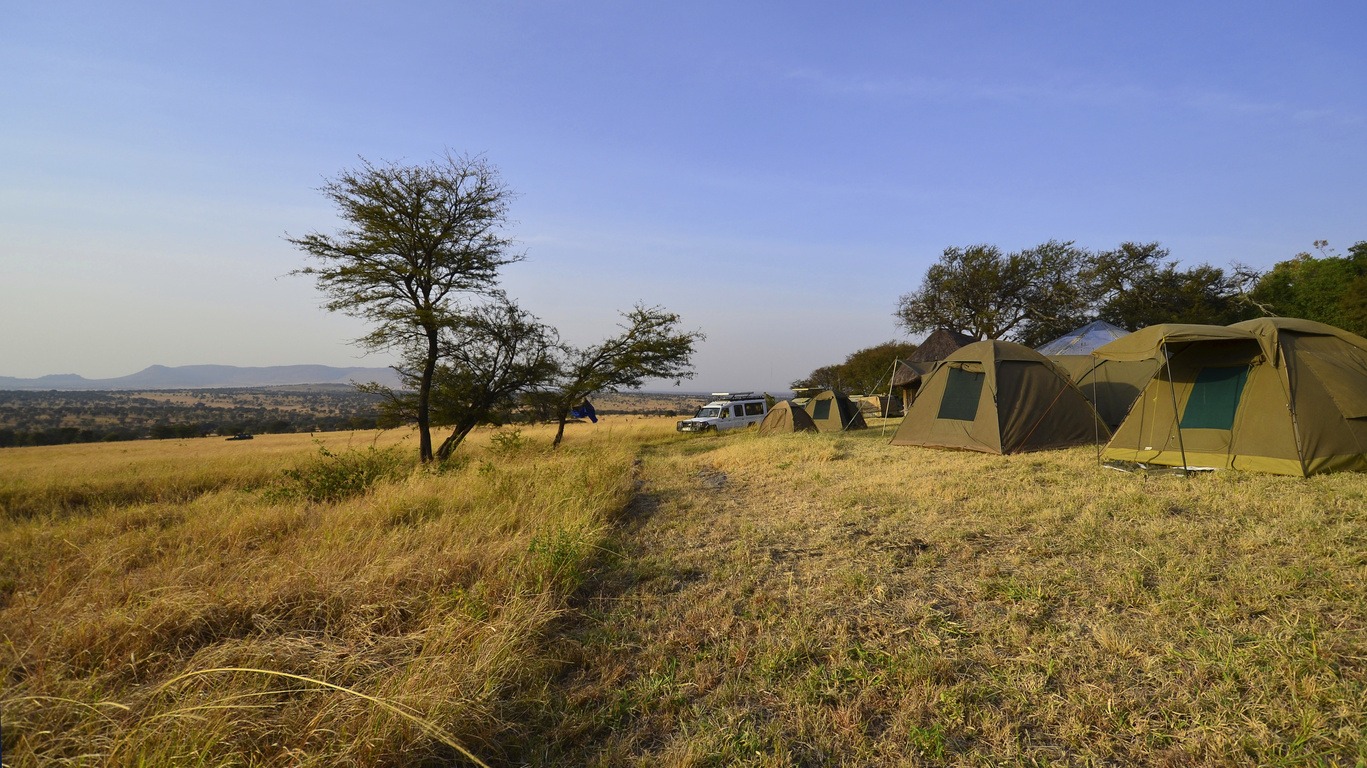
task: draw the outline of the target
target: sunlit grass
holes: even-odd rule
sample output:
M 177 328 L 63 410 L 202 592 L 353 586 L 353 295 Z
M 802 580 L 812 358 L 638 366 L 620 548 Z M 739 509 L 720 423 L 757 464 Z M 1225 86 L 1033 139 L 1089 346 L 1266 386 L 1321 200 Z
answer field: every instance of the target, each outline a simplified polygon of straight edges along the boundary
M 465 751 L 495 760 L 518 740 L 524 711 L 535 708 L 552 660 L 540 640 L 596 555 L 599 541 L 632 494 L 636 427 L 573 431 L 564 449 L 551 453 L 549 430 L 525 430 L 526 439 L 490 454 L 488 430 L 470 443 L 464 459 L 440 471 L 418 470 L 337 504 L 284 500 L 268 491 L 285 470 L 313 460 L 319 448 L 304 435 L 226 444 L 222 441 L 92 446 L 5 454 L 4 476 L 12 498 L 60 500 L 10 517 L 0 534 L 4 674 L 3 733 L 5 763 L 365 765 L 415 763 Z M 46 490 L 27 494 L 26 473 L 46 463 L 69 462 L 69 472 L 34 471 L 33 485 Z M 405 443 L 403 435 L 381 435 L 380 444 Z M 344 451 L 349 443 L 337 436 L 326 443 Z M 84 489 L 77 515 L 72 488 Z M 144 491 L 130 502 L 128 487 Z M 370 436 L 349 445 L 371 446 Z
M 847 434 L 677 436 L 671 419 L 617 419 L 571 427 L 564 449 L 550 452 L 551 429 L 479 430 L 449 467 L 374 476 L 340 501 L 313 502 L 287 491 L 290 479 L 326 457 L 309 435 L 9 450 L 0 453 L 5 519 L 0 531 L 3 743 L 6 764 L 217 765 L 461 765 L 463 749 L 489 765 L 1359 765 L 1367 760 L 1367 474 L 1339 474 L 1300 479 L 1227 472 L 1193 477 L 1127 475 L 1101 468 L 1089 448 L 1005 457 L 889 446 L 876 430 Z M 364 457 L 373 448 L 417 452 L 410 432 L 319 435 L 329 453 Z
M 1011 456 L 893 447 L 869 432 L 845 435 L 733 436 L 655 451 L 641 472 L 652 501 L 650 516 L 619 538 L 621 569 L 603 580 L 579 634 L 585 672 L 564 694 L 571 717 L 551 725 L 549 740 L 563 748 L 575 738 L 590 747 L 566 749 L 565 763 L 714 765 L 1293 764 L 1356 765 L 1367 759 L 1367 475 L 1343 474 L 1304 479 L 1229 473 L 1190 478 L 1129 476 L 1098 467 L 1092 448 Z

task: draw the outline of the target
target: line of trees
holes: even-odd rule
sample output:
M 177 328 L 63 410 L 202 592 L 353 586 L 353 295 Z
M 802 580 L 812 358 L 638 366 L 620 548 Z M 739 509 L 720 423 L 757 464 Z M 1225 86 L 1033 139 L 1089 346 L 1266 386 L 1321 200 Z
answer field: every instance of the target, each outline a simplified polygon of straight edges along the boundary
M 1335 255 L 1324 241 L 1315 242 L 1321 258 L 1303 252 L 1263 273 L 1235 263 L 1227 270 L 1207 264 L 1183 268 L 1160 243 L 1124 243 L 1111 250 L 1093 251 L 1070 242 L 1053 241 L 1009 254 L 990 244 L 946 248 L 938 261 L 928 269 L 919 287 L 901 297 L 894 315 L 901 327 L 913 334 L 944 327 L 982 339 L 1011 339 L 1035 347 L 1098 318 L 1132 330 L 1164 322 L 1225 325 L 1258 316 L 1272 314 L 1317 320 L 1364 335 L 1367 329 L 1367 241 L 1352 245 L 1346 258 Z
M 561 342 L 557 331 L 517 305 L 497 286 L 500 268 L 524 259 L 504 232 L 512 193 L 494 168 L 481 157 L 447 155 L 426 165 L 373 164 L 363 159 L 359 168 L 342 172 L 322 188 L 346 225 L 333 235 L 317 232 L 289 240 L 314 261 L 293 273 L 313 277 L 327 298 L 325 308 L 367 320 L 372 330 L 356 342 L 367 349 L 397 351 L 401 389 L 371 384 L 366 390 L 382 395 L 387 418 L 417 425 L 420 462 L 449 459 L 472 429 L 482 423 L 501 423 L 520 402 L 530 400 L 552 409 L 561 424 L 554 443 L 558 446 L 571 408 L 598 392 L 637 388 L 648 378 L 690 379 L 692 355 L 704 334 L 680 329 L 680 317 L 664 309 L 640 304 L 627 313 L 620 334 L 582 350 Z M 432 426 L 450 425 L 451 433 L 434 449 Z

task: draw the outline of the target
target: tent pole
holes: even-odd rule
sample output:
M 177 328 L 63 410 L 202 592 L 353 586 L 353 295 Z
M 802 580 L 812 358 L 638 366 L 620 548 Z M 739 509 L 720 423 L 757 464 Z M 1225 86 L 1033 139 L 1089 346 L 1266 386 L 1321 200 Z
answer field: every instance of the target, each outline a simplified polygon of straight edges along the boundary
M 1181 426 L 1181 419 L 1177 407 L 1177 400 L 1175 390 L 1175 384 L 1172 377 L 1170 361 L 1171 355 L 1165 340 L 1161 346 L 1164 356 L 1164 364 L 1169 379 L 1170 389 L 1174 411 L 1174 418 L 1182 463 L 1183 477 L 1191 477 L 1185 452 Z
M 885 436 L 887 424 L 887 420 L 889 416 L 893 384 L 892 380 L 895 375 L 898 362 L 894 357 L 888 376 L 889 381 L 886 405 L 883 406 L 882 421 L 880 425 L 880 438 Z

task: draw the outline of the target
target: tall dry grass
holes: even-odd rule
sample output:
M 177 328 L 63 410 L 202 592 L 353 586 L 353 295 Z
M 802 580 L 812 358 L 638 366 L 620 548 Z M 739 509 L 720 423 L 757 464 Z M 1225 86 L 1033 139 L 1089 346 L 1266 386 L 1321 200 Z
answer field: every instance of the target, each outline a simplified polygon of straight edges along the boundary
M 550 432 L 484 434 L 472 440 L 463 459 L 439 472 L 411 471 L 336 503 L 317 503 L 290 491 L 290 479 L 331 461 L 307 436 L 272 436 L 241 443 L 208 440 L 7 450 L 0 457 L 5 522 L 0 529 L 0 629 L 3 633 L 3 748 L 5 765 L 412 765 L 455 758 L 465 750 L 488 763 L 522 740 L 526 712 L 541 709 L 544 682 L 558 662 L 547 655 L 543 637 L 587 574 L 605 531 L 632 494 L 634 453 L 641 431 L 626 425 L 576 433 L 560 451 L 549 453 Z M 372 450 L 370 436 L 322 436 L 333 458 Z M 412 448 L 402 434 L 380 435 L 379 452 L 395 443 Z

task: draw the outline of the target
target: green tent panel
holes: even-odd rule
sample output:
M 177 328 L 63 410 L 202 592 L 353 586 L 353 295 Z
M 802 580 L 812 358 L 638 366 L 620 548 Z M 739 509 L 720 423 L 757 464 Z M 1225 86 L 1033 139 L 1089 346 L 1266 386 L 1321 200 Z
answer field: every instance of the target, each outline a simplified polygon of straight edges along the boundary
M 955 448 L 1003 454 L 1084 444 L 1107 438 L 1110 433 L 1089 402 L 1063 371 L 1031 348 L 1009 342 L 990 340 L 971 343 L 945 358 L 923 381 L 919 393 L 891 441 L 893 445 L 914 445 Z
M 776 404 L 768 413 L 759 426 L 758 431 L 759 435 L 779 434 L 797 432 L 814 432 L 818 431 L 817 425 L 803 408 L 790 400 L 785 400 Z
M 1338 470 L 1367 471 L 1367 339 L 1324 324 L 1289 318 L 1262 318 L 1227 326 L 1156 324 L 1100 348 L 1094 353 L 1101 359 L 1135 360 L 1147 355 L 1161 364 L 1102 454 L 1104 459 L 1193 468 L 1226 468 L 1302 476 Z

